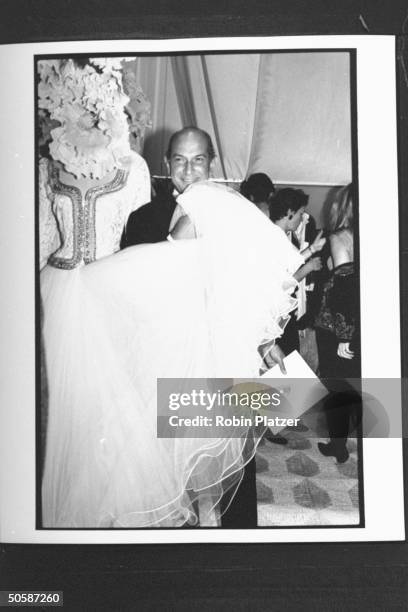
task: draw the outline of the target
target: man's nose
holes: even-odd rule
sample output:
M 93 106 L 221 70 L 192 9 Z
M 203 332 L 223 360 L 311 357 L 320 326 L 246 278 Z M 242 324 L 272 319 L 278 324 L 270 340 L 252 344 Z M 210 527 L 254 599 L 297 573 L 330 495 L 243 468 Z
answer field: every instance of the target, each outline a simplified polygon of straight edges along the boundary
M 192 161 L 186 161 L 185 164 L 184 170 L 185 174 L 189 174 L 191 173 L 193 169 L 193 165 Z

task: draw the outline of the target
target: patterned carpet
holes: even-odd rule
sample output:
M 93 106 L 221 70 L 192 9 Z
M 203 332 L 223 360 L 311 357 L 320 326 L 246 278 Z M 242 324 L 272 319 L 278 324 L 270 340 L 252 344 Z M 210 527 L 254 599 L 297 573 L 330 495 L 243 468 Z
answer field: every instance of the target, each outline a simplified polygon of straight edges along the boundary
M 318 441 L 326 441 L 327 432 L 325 418 L 321 411 L 304 415 L 303 423 L 309 427 L 309 431 L 303 433 L 287 430 L 283 434 L 288 441 L 287 446 L 279 445 L 263 439 L 259 445 L 256 457 L 257 475 L 258 526 L 321 526 L 358 525 L 360 521 L 360 491 L 358 475 L 358 457 L 356 440 L 351 438 L 347 444 L 350 455 L 348 461 L 343 464 L 337 464 L 335 458 L 322 456 L 317 447 Z M 309 329 L 300 333 L 300 353 L 313 371 L 318 372 L 318 358 L 315 332 Z
M 323 440 L 320 436 L 322 432 L 322 415 L 318 415 L 317 419 L 303 421 L 311 428 L 303 434 L 286 429 L 284 436 L 288 441 L 288 445 L 282 446 L 265 439 L 261 441 L 256 458 L 257 474 L 258 526 L 321 526 L 358 525 L 360 521 L 357 443 L 355 439 L 348 440 L 349 460 L 343 464 L 338 464 L 334 458 L 321 455 L 317 448 L 317 442 Z

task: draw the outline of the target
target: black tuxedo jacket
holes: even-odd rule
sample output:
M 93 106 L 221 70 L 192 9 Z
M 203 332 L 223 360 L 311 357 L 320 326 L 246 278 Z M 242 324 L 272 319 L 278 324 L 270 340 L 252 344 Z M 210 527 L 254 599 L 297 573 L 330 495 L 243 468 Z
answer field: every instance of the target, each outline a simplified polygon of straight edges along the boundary
M 176 202 L 174 198 L 171 194 L 159 194 L 153 198 L 151 202 L 139 208 L 129 216 L 126 227 L 121 240 L 121 248 L 125 248 L 134 245 L 146 243 L 155 243 L 163 241 L 168 237 L 170 222 L 176 206 Z

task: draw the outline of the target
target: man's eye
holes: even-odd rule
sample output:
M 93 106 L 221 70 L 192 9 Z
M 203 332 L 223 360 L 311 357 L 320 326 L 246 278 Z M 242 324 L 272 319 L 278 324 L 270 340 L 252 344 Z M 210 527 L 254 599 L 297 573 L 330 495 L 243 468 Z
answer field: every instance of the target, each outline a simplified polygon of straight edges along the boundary
M 205 157 L 204 156 L 200 156 L 195 158 L 195 162 L 200 164 L 205 162 Z

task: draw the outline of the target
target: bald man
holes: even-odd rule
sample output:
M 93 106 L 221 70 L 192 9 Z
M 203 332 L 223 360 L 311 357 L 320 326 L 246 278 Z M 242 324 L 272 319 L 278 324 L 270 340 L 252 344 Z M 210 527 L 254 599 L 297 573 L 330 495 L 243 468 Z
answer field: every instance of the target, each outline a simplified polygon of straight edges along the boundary
M 130 215 L 122 241 L 122 248 L 136 244 L 161 242 L 167 238 L 170 225 L 176 205 L 175 197 L 180 194 L 190 185 L 196 182 L 208 180 L 215 157 L 215 151 L 210 137 L 207 132 L 195 127 L 186 127 L 172 135 L 165 158 L 166 165 L 171 181 L 171 192 L 156 195 L 151 202 L 139 208 Z

